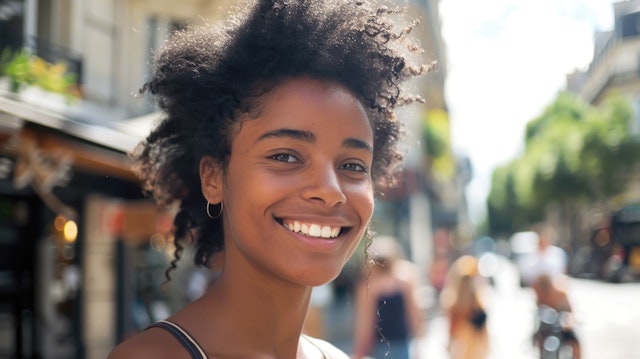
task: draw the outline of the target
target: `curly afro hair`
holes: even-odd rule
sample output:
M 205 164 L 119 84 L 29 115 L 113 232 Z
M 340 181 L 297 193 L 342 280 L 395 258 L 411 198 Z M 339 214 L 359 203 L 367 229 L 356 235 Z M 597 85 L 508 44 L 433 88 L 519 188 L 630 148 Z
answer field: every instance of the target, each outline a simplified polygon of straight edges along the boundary
M 200 190 L 199 161 L 205 155 L 214 157 L 225 167 L 228 163 L 231 145 L 239 118 L 256 117 L 261 98 L 286 79 L 303 76 L 337 82 L 347 88 L 363 103 L 374 131 L 374 149 L 372 175 L 377 184 L 388 183 L 402 158 L 396 146 L 402 135 L 402 125 L 394 116 L 394 108 L 422 99 L 404 93 L 401 84 L 410 78 L 428 72 L 433 65 L 409 65 L 411 55 L 419 53 L 419 47 L 409 41 L 408 36 L 415 22 L 399 28 L 393 21 L 400 18 L 405 10 L 352 0 L 258 0 L 243 4 L 229 21 L 213 26 L 191 27 L 175 34 L 156 55 L 153 78 L 140 90 L 155 96 L 165 115 L 164 119 L 132 153 L 137 173 L 145 183 L 145 190 L 161 204 L 180 203 L 174 222 L 176 250 L 175 258 L 166 274 L 175 267 L 183 248 L 181 240 L 194 241 L 196 248 L 195 263 L 207 265 L 212 255 L 223 249 L 224 242 L 221 219 L 208 219 L 205 209 L 206 202 Z

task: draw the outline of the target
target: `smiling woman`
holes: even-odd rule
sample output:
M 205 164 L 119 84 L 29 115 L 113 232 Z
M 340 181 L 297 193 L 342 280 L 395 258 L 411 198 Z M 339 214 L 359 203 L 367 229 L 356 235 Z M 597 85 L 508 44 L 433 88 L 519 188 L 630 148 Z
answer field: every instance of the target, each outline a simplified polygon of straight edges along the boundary
M 259 266 L 261 275 L 271 276 L 305 286 L 321 285 L 335 278 L 363 235 L 373 210 L 372 180 L 369 170 L 372 166 L 373 133 L 364 109 L 348 90 L 331 81 L 303 77 L 286 80 L 276 87 L 255 119 L 244 122 L 232 141 L 230 160 L 224 169 L 213 156 L 204 156 L 200 163 L 203 196 L 211 203 L 226 203 L 223 217 L 224 235 L 225 274 L 232 275 L 233 270 L 247 271 L 243 263 L 248 261 Z
M 408 40 L 411 26 L 394 27 L 404 12 L 364 1 L 268 0 L 240 4 L 231 22 L 214 26 L 191 28 L 175 35 L 156 56 L 154 77 L 142 88 L 156 97 L 166 117 L 133 154 L 137 169 L 149 192 L 162 204 L 179 203 L 179 210 L 174 221 L 176 255 L 166 277 L 177 264 L 185 241 L 196 245 L 195 264 L 210 266 L 216 253 L 222 256 L 220 274 L 203 296 L 165 320 L 120 344 L 109 358 L 225 358 L 229 357 L 292 358 L 347 358 L 346 354 L 326 342 L 301 335 L 312 288 L 335 279 L 366 233 L 373 210 L 375 187 L 389 183 L 402 157 L 395 147 L 402 134 L 402 125 L 394 116 L 395 107 L 421 99 L 404 93 L 402 83 L 412 77 L 426 73 L 431 66 L 410 64 L 407 55 L 418 48 Z

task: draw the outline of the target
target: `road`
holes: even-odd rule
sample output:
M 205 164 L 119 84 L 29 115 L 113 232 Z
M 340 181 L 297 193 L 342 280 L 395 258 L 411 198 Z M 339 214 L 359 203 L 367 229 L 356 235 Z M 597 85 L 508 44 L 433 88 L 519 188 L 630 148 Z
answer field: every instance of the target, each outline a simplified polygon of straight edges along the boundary
M 640 331 L 637 326 L 640 321 L 640 283 L 617 284 L 581 279 L 570 278 L 568 290 L 577 320 L 577 333 L 582 343 L 583 359 L 625 359 L 640 358 Z M 496 278 L 495 285 L 486 292 L 485 299 L 488 305 L 491 352 L 490 359 L 528 359 L 537 358 L 530 341 L 535 311 L 534 294 L 530 288 L 520 288 L 515 268 L 507 260 L 500 261 L 499 274 Z M 416 348 L 421 354 L 419 359 L 446 359 L 447 327 L 446 319 L 441 314 L 429 319 L 427 334 L 416 343 Z

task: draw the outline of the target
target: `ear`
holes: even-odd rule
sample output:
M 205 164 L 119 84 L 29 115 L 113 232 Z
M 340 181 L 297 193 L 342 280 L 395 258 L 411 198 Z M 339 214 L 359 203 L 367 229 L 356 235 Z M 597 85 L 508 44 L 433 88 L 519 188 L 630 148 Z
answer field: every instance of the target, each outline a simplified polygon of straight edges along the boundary
M 209 156 L 205 156 L 201 158 L 199 165 L 199 172 L 201 184 L 201 188 L 203 195 L 207 201 L 213 204 L 221 203 L 222 199 L 223 179 L 223 169 L 217 160 Z

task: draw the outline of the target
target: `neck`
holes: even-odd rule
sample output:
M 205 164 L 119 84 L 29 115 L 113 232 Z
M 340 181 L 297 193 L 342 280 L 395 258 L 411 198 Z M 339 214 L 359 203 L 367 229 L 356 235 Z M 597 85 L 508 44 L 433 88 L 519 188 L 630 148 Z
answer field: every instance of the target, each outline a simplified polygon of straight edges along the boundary
M 202 317 L 191 322 L 200 323 L 198 330 L 206 336 L 201 339 L 211 344 L 211 348 L 238 348 L 243 356 L 271 356 L 279 358 L 295 358 L 308 306 L 312 288 L 276 279 L 259 270 L 251 271 L 246 267 L 236 268 L 226 265 L 221 275 L 206 294 L 194 304 L 195 308 L 201 308 L 193 311 Z M 235 356 L 230 353 L 220 353 L 220 357 Z

